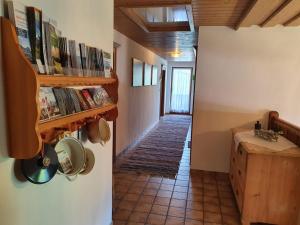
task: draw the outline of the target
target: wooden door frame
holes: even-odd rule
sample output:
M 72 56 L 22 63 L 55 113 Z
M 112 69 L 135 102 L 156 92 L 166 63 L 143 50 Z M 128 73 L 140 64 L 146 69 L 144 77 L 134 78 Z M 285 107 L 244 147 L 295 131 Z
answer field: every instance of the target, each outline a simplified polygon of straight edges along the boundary
M 192 81 L 193 75 L 193 67 L 178 67 L 174 66 L 176 67 L 172 67 L 171 79 L 170 94 L 170 110 L 169 114 L 173 114 L 186 115 L 191 115 L 191 104 L 192 88 L 192 83 L 193 79 Z M 174 69 L 190 69 L 191 73 L 190 87 L 189 102 L 189 111 L 187 113 L 183 113 L 173 112 L 171 110 L 172 97 L 173 83 L 173 77 Z
M 165 83 L 166 79 L 166 71 L 163 64 L 162 66 L 161 64 L 161 74 L 160 91 L 160 105 L 159 109 L 160 117 L 163 117 L 165 114 L 165 89 L 166 81 Z

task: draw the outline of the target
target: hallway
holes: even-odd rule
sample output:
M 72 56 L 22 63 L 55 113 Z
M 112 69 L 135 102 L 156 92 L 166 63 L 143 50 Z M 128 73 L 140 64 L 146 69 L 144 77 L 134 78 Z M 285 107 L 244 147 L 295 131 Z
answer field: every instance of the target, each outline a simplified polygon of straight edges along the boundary
M 119 169 L 114 172 L 114 186 L 113 213 L 114 225 L 239 225 L 239 215 L 231 189 L 228 174 L 200 171 L 190 171 L 190 150 L 188 144 L 190 137 L 190 132 L 187 133 L 183 148 L 183 153 L 176 177 L 171 178 L 162 172 L 161 174 L 150 175 L 146 172 Z

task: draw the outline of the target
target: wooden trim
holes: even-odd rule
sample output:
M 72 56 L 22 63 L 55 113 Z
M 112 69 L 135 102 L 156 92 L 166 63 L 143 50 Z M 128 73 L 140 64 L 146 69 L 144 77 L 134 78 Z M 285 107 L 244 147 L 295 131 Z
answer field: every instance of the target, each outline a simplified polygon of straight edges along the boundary
M 161 94 L 160 92 L 160 117 L 164 116 L 165 114 L 164 109 L 165 111 L 165 89 L 166 81 L 165 83 L 166 79 L 166 71 L 167 70 L 163 69 L 163 65 L 161 65 L 161 75 L 160 90 Z
M 192 4 L 192 0 L 115 0 L 115 7 L 126 7 L 130 8 L 135 7 L 133 8 L 154 7 L 168 7 L 182 5 L 188 5 Z
M 190 26 L 189 22 L 174 22 L 170 23 L 145 23 L 146 25 L 147 30 L 150 32 L 168 32 L 185 31 L 190 31 Z
M 149 32 L 148 28 L 145 22 L 139 15 L 135 13 L 133 9 L 127 8 L 120 8 L 120 11 L 124 14 L 131 20 L 135 23 L 142 29 L 144 30 L 142 31 Z
M 186 10 L 189 23 L 190 30 L 191 32 L 195 32 L 195 28 L 193 15 L 192 6 L 190 5 L 186 5 Z
M 172 67 L 171 82 L 170 99 L 170 114 L 183 114 L 183 115 L 187 113 L 179 113 L 172 111 L 171 110 L 172 98 L 173 82 L 173 75 L 174 69 L 190 69 L 191 71 L 191 76 L 190 87 L 189 104 L 189 108 L 188 115 L 190 115 L 191 111 L 190 112 L 191 104 L 191 96 L 192 92 L 191 88 L 192 84 L 193 68 L 194 67 Z
M 285 137 L 292 142 L 299 146 L 300 146 L 300 127 L 294 125 L 284 120 L 279 117 L 279 113 L 275 111 L 271 111 L 269 114 L 269 118 L 268 129 L 271 129 L 277 131 L 283 131 L 283 136 Z
M 115 104 L 112 104 L 99 108 L 92 109 L 73 114 L 68 115 L 60 117 L 55 118 L 48 121 L 43 121 L 39 122 L 39 129 L 41 133 L 54 128 L 59 128 L 65 125 L 67 125 L 78 121 L 82 121 L 82 120 L 87 118 L 91 118 L 97 115 L 102 114 L 116 108 L 116 106 Z
M 37 77 L 41 86 L 54 86 L 58 87 L 75 86 L 86 86 L 97 85 L 112 84 L 116 82 L 116 78 L 93 77 L 86 77 L 58 75 L 59 76 L 47 75 L 38 75 Z

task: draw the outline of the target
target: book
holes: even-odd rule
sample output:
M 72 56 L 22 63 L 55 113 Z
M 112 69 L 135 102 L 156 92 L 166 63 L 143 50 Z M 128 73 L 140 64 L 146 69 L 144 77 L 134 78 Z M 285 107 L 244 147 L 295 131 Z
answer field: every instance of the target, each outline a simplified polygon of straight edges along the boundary
M 48 61 L 52 68 L 52 72 L 56 74 L 61 74 L 64 72 L 63 71 L 60 60 L 59 46 L 59 42 L 57 32 L 55 26 L 48 22 L 46 22 L 45 24 L 44 22 L 45 28 L 46 37 L 47 47 Z
M 88 75 L 86 74 L 87 72 L 87 58 L 86 51 L 86 47 L 84 43 L 80 43 L 79 45 L 80 51 L 81 61 L 83 73 L 83 75 Z
M 48 59 L 46 47 L 46 43 L 45 28 L 44 23 L 42 18 L 42 42 L 43 56 L 45 71 L 46 74 L 50 74 L 50 70 L 48 64 Z
M 59 107 L 52 89 L 51 87 L 41 87 L 40 90 L 39 96 L 41 107 L 41 117 L 40 119 L 42 120 L 59 116 L 61 115 Z
M 60 88 L 53 88 L 53 91 L 58 104 L 58 106 L 62 115 L 67 115 L 66 104 L 66 99 L 64 95 L 63 94 L 63 90 Z
M 62 88 L 63 91 L 65 95 L 66 107 L 67 114 L 72 114 L 76 112 L 74 103 L 69 91 L 69 88 Z
M 89 91 L 90 92 L 93 99 L 95 103 L 99 106 L 104 106 L 113 103 L 111 99 L 105 89 L 101 86 L 100 86 L 96 88 L 90 88 Z
M 105 77 L 111 77 L 111 54 L 104 51 L 102 51 L 103 55 L 104 71 L 104 73 Z
M 26 9 L 27 15 L 27 19 L 29 35 L 32 53 L 32 63 L 36 65 L 39 73 L 40 73 L 44 74 L 45 72 L 43 64 L 44 59 L 43 58 L 43 54 L 42 33 L 42 11 L 36 8 L 32 7 L 27 7 Z
M 70 55 L 71 61 L 71 65 L 73 69 L 77 69 L 76 70 L 77 75 L 81 75 L 83 74 L 82 71 L 81 57 L 79 44 L 74 40 L 69 40 Z
M 76 112 L 81 112 L 81 108 L 79 100 L 76 93 L 74 89 L 70 88 L 68 90 L 73 102 L 74 106 Z
M 81 91 L 83 96 L 87 103 L 90 108 L 95 108 L 96 106 L 96 105 L 91 96 L 88 90 L 86 89 L 84 89 Z
M 82 110 L 88 110 L 89 108 L 88 104 L 87 104 L 82 95 L 81 90 L 77 89 L 74 89 L 75 92 L 77 96 Z
M 19 45 L 27 58 L 31 63 L 32 61 L 32 52 L 29 37 L 28 29 L 28 25 L 26 15 L 26 6 L 18 2 L 14 1 L 7 1 L 7 8 L 9 20 L 13 23 L 16 29 L 17 37 L 18 37 Z

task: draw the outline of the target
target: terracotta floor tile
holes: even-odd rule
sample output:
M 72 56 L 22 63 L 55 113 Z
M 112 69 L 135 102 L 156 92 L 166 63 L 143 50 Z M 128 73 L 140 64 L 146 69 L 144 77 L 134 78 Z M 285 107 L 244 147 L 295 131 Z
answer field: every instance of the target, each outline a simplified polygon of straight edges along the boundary
M 203 188 L 204 184 L 201 182 L 190 182 L 190 185 L 188 186 L 195 188 Z
M 154 189 L 150 189 L 146 188 L 145 190 L 144 188 L 143 195 L 156 196 L 158 191 L 159 190 Z
M 186 218 L 188 219 L 199 220 L 203 220 L 203 211 L 195 210 L 191 209 L 187 209 L 186 212 Z
M 216 190 L 217 192 L 218 188 L 218 185 L 209 183 L 207 183 L 203 185 L 204 189 L 207 190 Z
M 239 216 L 235 216 L 223 215 L 223 223 L 226 225 L 241 225 L 241 222 Z
M 204 221 L 207 222 L 217 223 L 221 224 L 222 222 L 222 217 L 220 213 L 216 213 L 206 212 L 204 210 Z
M 238 209 L 235 207 L 230 207 L 221 205 L 221 211 L 223 215 L 230 215 L 234 216 L 239 215 Z
M 160 205 L 168 206 L 170 202 L 170 198 L 160 197 L 156 197 L 154 203 Z
M 188 181 L 190 179 L 189 175 L 179 175 L 175 178 L 178 180 L 183 180 Z M 188 169 L 187 167 L 186 169 Z
M 186 200 L 176 199 L 172 198 L 171 201 L 170 206 L 184 208 L 186 207 Z
M 202 202 L 192 201 L 187 201 L 187 208 L 190 209 L 197 210 L 201 210 L 202 212 L 203 208 L 203 204 Z
M 220 199 L 221 205 L 229 207 L 235 207 L 236 205 L 235 200 L 232 198 L 222 198 Z
M 125 185 L 126 186 L 122 185 L 116 185 L 115 188 L 115 192 L 120 193 L 125 193 L 129 190 L 130 186 L 128 185 L 129 186 Z
M 219 223 L 218 223 L 204 222 L 204 225 L 223 225 Z
M 129 221 L 134 222 L 144 223 L 143 224 L 146 222 L 148 215 L 148 213 L 138 212 L 134 212 L 130 215 L 129 220 Z
M 143 212 L 147 213 L 151 211 L 152 205 L 152 204 L 147 203 L 139 202 L 136 206 L 134 210 L 135 211 L 139 212 Z
M 144 225 L 144 223 L 134 222 L 129 222 L 125 225 Z
M 175 180 L 173 179 L 163 178 L 162 182 L 163 184 L 167 184 L 174 185 L 175 184 Z
M 125 225 L 128 223 L 125 221 L 114 220 L 113 223 L 115 225 Z
M 190 187 L 188 191 L 188 193 L 199 194 L 199 195 L 203 195 L 204 191 L 203 192 L 203 188 L 199 187 Z
M 175 186 L 174 189 L 175 192 L 182 192 L 187 193 L 188 191 L 188 187 L 179 186 Z
M 143 192 L 144 188 L 142 187 L 131 187 L 128 191 L 128 193 L 133 194 L 141 194 Z
M 158 183 L 149 182 L 146 186 L 147 189 L 154 189 L 158 190 L 160 188 L 160 184 Z
M 204 197 L 204 202 L 218 205 L 220 204 L 219 201 L 219 199 L 215 197 L 205 196 Z
M 148 203 L 152 204 L 154 202 L 155 196 L 141 195 L 140 200 L 139 198 L 139 202 Z
M 150 177 L 149 182 L 159 183 L 159 185 L 162 181 L 162 177 Z
M 165 184 L 161 184 L 160 189 L 161 190 L 173 191 L 174 187 L 174 185 Z
M 127 194 L 124 196 L 124 200 L 130 201 L 134 201 L 137 202 L 140 196 L 141 195 L 135 194 Z
M 220 206 L 221 205 L 215 204 L 204 202 L 204 211 L 217 213 L 221 213 Z
M 176 180 L 175 185 L 178 186 L 182 186 L 187 187 L 189 185 L 189 181 Z
M 158 215 L 154 214 L 150 214 L 147 221 L 147 224 L 156 225 L 163 225 L 165 224 L 166 216 Z
M 173 192 L 172 198 L 176 199 L 187 200 L 187 193 L 185 192 Z
M 194 220 L 190 219 L 186 219 L 185 221 L 185 225 L 203 225 L 203 222 L 201 221 Z
M 230 199 L 234 198 L 233 192 L 231 191 L 219 191 L 219 194 L 220 198 L 232 198 Z
M 147 182 L 143 181 L 137 181 L 133 183 L 132 186 L 133 187 L 143 187 L 144 188 L 146 186 Z
M 184 218 L 181 218 L 168 216 L 166 221 L 165 225 L 184 225 Z
M 137 181 L 148 181 L 150 177 L 149 175 L 140 175 L 137 177 Z
M 196 194 L 192 193 L 189 193 L 188 196 L 188 200 L 191 201 L 203 201 L 203 194 L 194 193 Z
M 185 208 L 169 207 L 168 216 L 172 216 L 184 218 L 185 216 Z
M 159 190 L 157 194 L 158 197 L 166 197 L 170 198 L 172 195 L 172 191 Z
M 119 209 L 129 210 L 133 210 L 136 204 L 136 202 L 129 201 L 123 200 L 123 202 L 122 200 L 118 206 Z
M 151 212 L 149 213 L 153 214 L 164 215 L 166 216 L 168 212 L 168 208 L 170 207 L 166 206 L 158 205 L 153 205 L 152 208 Z
M 126 221 L 128 220 L 131 213 L 131 211 L 129 210 L 125 210 L 117 209 L 113 216 L 114 221 L 115 220 Z
M 126 194 L 127 193 L 115 193 L 114 195 L 114 199 L 117 200 L 121 200 Z
M 204 189 L 204 195 L 207 196 L 214 197 L 218 197 L 219 195 L 218 191 L 216 190 L 214 190 Z

